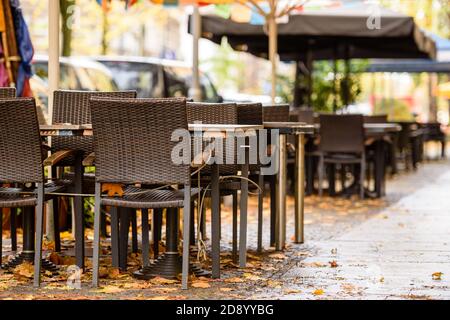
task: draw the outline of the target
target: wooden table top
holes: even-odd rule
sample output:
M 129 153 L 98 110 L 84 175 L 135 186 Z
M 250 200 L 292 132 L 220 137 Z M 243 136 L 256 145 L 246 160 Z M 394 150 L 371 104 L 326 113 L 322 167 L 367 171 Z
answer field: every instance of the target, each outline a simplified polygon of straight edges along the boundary
M 301 122 L 264 122 L 264 128 L 269 129 L 277 129 L 281 131 L 281 133 L 294 134 L 310 134 L 314 133 L 314 126 Z

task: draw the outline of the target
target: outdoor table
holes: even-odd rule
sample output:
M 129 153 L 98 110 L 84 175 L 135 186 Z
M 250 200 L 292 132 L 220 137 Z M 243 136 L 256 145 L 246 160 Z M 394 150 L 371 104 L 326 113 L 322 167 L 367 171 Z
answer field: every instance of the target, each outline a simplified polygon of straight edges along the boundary
M 220 230 L 216 227 L 220 225 L 220 200 L 219 165 L 215 162 L 211 164 L 211 204 L 212 216 L 211 220 L 212 230 L 211 234 L 212 258 L 212 278 L 220 278 Z M 246 267 L 247 242 L 247 209 L 248 189 L 249 157 L 248 146 L 243 146 L 245 149 L 245 160 L 241 167 L 241 174 L 244 179 L 241 180 L 240 220 L 239 237 L 239 265 L 242 269 Z M 213 124 L 189 124 L 189 129 L 191 132 L 200 131 L 207 134 L 208 138 L 212 138 L 216 135 L 219 137 L 229 134 L 234 134 L 243 133 L 246 138 L 256 135 L 258 130 L 265 128 L 260 125 L 235 125 Z
M 220 230 L 216 227 L 220 225 L 220 204 L 219 165 L 212 162 L 211 167 L 212 171 L 211 188 L 212 212 L 212 278 L 220 278 Z M 237 135 L 242 133 L 246 138 L 256 135 L 258 130 L 265 128 L 260 125 L 238 125 L 216 124 L 188 124 L 189 130 L 192 134 L 200 131 L 205 138 L 223 137 L 229 134 Z M 241 199 L 248 199 L 248 181 L 242 178 L 241 187 L 240 216 L 239 259 L 240 267 L 244 268 L 246 265 L 247 231 L 247 210 L 248 202 Z M 54 124 L 56 125 L 44 125 L 40 126 L 41 136 L 89 136 L 93 134 L 91 125 Z M 243 146 L 245 149 L 245 161 L 242 165 L 242 177 L 248 178 L 249 166 L 248 146 Z M 172 246 L 173 252 L 178 252 L 177 248 L 178 240 L 178 232 L 170 232 L 171 239 L 167 243 Z M 167 219 L 167 224 L 173 224 L 173 226 L 168 226 L 168 230 L 175 230 L 177 227 L 177 219 Z M 176 261 L 182 262 L 176 257 L 172 257 L 171 262 Z M 167 266 L 172 270 L 176 270 L 173 265 Z M 162 270 L 164 266 L 158 265 L 158 270 Z M 160 259 L 160 261 L 170 261 L 168 260 Z
M 286 240 L 286 194 L 287 174 L 287 135 L 295 135 L 296 139 L 296 154 L 295 161 L 296 165 L 295 192 L 295 237 L 294 241 L 297 243 L 304 243 L 304 216 L 305 164 L 305 155 L 304 151 L 305 139 L 305 135 L 314 133 L 314 126 L 298 122 L 264 122 L 264 128 L 272 130 L 279 130 L 279 138 L 278 159 L 279 169 L 276 180 L 276 212 L 275 235 L 275 244 L 276 250 L 283 250 Z
M 384 137 L 397 133 L 401 130 L 401 126 L 396 123 L 364 123 L 364 127 L 365 133 L 366 138 L 370 138 L 374 139 L 375 153 L 375 157 L 374 161 L 375 165 L 375 190 L 374 195 L 368 194 L 372 197 L 380 198 L 385 195 L 385 174 L 384 141 Z M 315 130 L 317 134 L 320 134 L 320 124 L 315 124 Z

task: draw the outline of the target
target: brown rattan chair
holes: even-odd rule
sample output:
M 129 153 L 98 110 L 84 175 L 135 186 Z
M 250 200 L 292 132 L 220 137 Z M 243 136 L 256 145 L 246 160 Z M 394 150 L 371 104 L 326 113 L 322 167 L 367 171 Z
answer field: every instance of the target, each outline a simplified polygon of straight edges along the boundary
M 44 202 L 51 199 L 46 194 L 50 192 L 60 192 L 65 188 L 54 183 L 45 184 L 43 165 L 43 154 L 35 103 L 34 99 L 26 98 L 16 98 L 14 99 L 0 99 L 0 110 L 2 110 L 2 117 L 0 117 L 0 183 L 17 184 L 15 188 L 1 187 L 0 198 L 0 208 L 27 208 L 24 213 L 34 215 L 34 210 L 27 210 L 36 206 L 36 235 L 34 261 L 34 285 L 39 287 L 41 266 L 43 231 Z M 0 260 L 1 256 L 1 239 L 0 241 Z M 0 229 L 2 224 L 0 220 Z
M 16 96 L 16 89 L 11 87 L 0 87 L 0 99 L 8 99 L 15 98 Z
M 94 146 L 96 161 L 95 209 L 94 234 L 93 286 L 99 285 L 100 231 L 100 212 L 101 206 L 109 206 L 148 209 L 159 208 L 183 208 L 183 245 L 182 288 L 187 289 L 188 282 L 189 262 L 190 201 L 197 190 L 191 189 L 191 178 L 190 163 L 180 165 L 173 163 L 172 156 L 173 148 L 180 142 L 173 142 L 171 138 L 176 129 L 188 129 L 185 99 L 107 99 L 93 98 L 90 103 L 94 136 Z M 123 197 L 114 197 L 102 196 L 100 187 L 104 183 L 118 183 L 127 185 Z M 135 185 L 177 185 L 184 186 L 184 190 L 146 190 Z M 136 190 L 144 191 L 137 194 Z
M 338 164 L 343 165 L 360 164 L 360 180 L 359 184 L 360 190 L 360 197 L 364 198 L 365 189 L 364 189 L 366 161 L 365 150 L 365 135 L 362 115 L 320 115 L 320 140 L 319 149 L 320 153 L 319 168 L 319 195 L 322 196 L 323 192 L 322 188 L 326 164 Z
M 187 104 L 187 118 L 189 123 L 193 123 L 200 122 L 206 124 L 238 124 L 238 106 L 234 103 L 197 103 L 193 102 Z M 229 180 L 220 182 L 220 196 L 233 196 L 233 233 L 232 254 L 234 259 L 237 260 L 237 210 L 238 206 L 237 191 L 240 190 L 241 185 L 240 181 Z M 230 175 L 234 176 L 238 174 L 239 166 L 236 165 L 236 159 L 234 150 L 225 149 L 229 146 L 224 139 L 225 151 L 224 164 L 219 165 L 219 171 L 222 176 Z M 202 169 L 201 185 L 205 187 L 211 182 L 211 168 L 208 166 Z M 221 226 L 219 218 L 219 224 L 211 226 L 214 233 L 220 233 Z M 196 222 L 204 226 L 205 211 L 202 211 L 201 220 Z M 214 246 L 213 251 L 220 251 L 220 247 L 216 249 Z M 210 196 L 210 193 L 206 190 L 206 196 Z M 202 227 L 202 234 L 205 235 L 205 231 Z
M 17 208 L 11 208 L 10 215 L 10 219 L 11 241 L 11 247 L 12 251 L 16 251 L 17 249 L 17 239 L 16 224 Z M 11 87 L 0 87 L 0 99 L 11 99 L 16 97 L 16 89 Z
M 93 174 L 85 174 L 84 172 L 82 160 L 93 152 L 93 136 L 80 136 L 76 137 L 52 137 L 52 161 L 46 164 L 52 166 L 52 170 L 55 176 L 57 167 L 74 167 L 73 171 L 68 173 L 64 172 L 64 178 L 71 181 L 69 192 L 79 194 L 86 192 L 90 194 L 94 193 L 94 178 Z M 94 97 L 127 98 L 135 98 L 137 93 L 133 91 L 101 92 L 58 90 L 54 92 L 53 112 L 52 116 L 53 124 L 60 124 L 67 123 L 79 125 L 91 123 L 91 117 L 89 105 L 89 98 Z M 83 201 L 82 197 L 74 197 L 75 231 L 75 253 L 77 266 L 84 269 L 84 226 Z M 58 216 L 55 216 L 55 243 L 56 251 L 60 251 L 60 245 Z M 106 221 L 103 220 L 103 225 L 106 229 Z

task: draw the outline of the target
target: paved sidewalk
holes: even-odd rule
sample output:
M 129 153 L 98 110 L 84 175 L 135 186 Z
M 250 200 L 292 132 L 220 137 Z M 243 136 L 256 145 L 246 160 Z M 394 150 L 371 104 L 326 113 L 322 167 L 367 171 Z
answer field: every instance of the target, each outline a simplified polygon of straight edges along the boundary
M 283 277 L 286 283 L 299 283 L 298 288 L 302 291 L 297 298 L 371 299 L 450 299 L 450 165 L 442 164 L 428 164 L 421 168 L 419 172 L 390 183 L 389 187 L 398 192 L 410 189 L 410 194 L 360 225 L 352 228 L 344 233 L 330 239 L 308 242 L 308 246 L 312 247 L 316 253 L 311 255 L 291 270 L 287 270 Z

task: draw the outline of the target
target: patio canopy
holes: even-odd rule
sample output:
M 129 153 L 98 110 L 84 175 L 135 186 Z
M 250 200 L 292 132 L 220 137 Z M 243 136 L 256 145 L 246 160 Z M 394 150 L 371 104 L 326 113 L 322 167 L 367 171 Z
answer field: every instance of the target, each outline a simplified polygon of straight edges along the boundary
M 390 60 L 373 60 L 365 72 L 395 72 L 418 73 L 426 72 L 429 73 L 450 73 L 450 40 L 445 39 L 434 34 L 428 34 L 435 42 L 437 50 L 437 61 L 434 61 L 426 59 L 422 59 Z
M 304 60 L 309 50 L 314 60 L 365 58 L 420 58 L 427 59 L 436 57 L 436 49 L 434 41 L 423 32 L 415 23 L 413 17 L 393 12 L 384 8 L 376 7 L 376 11 L 371 11 L 369 5 L 362 4 L 346 7 L 313 11 L 307 11 L 289 16 L 289 22 L 278 24 L 278 50 L 281 60 L 288 61 Z M 223 37 L 227 37 L 229 43 L 235 50 L 246 51 L 257 56 L 266 58 L 268 50 L 267 39 L 263 26 L 236 22 L 216 16 L 202 16 L 202 37 L 220 43 Z

